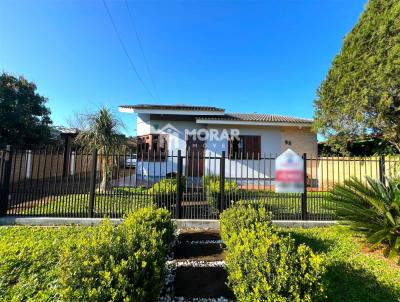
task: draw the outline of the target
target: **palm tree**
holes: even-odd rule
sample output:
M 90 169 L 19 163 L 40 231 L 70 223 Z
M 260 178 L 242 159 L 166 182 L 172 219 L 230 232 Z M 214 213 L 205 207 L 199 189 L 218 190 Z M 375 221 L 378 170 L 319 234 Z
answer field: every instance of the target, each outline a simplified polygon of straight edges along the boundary
M 346 181 L 342 184 L 334 187 L 328 200 L 337 205 L 336 211 L 341 223 L 347 225 L 352 229 L 366 234 L 368 240 L 376 246 L 382 243 L 389 244 L 386 252 L 387 256 L 391 257 L 398 254 L 400 247 L 400 184 L 399 180 L 391 179 L 387 179 L 386 184 L 368 177 L 366 184 L 354 178 Z
M 111 173 L 110 172 L 114 164 L 112 154 L 120 149 L 124 141 L 123 135 L 119 132 L 119 128 L 123 126 L 122 122 L 114 116 L 114 114 L 107 108 L 103 107 L 94 113 L 84 115 L 83 121 L 83 130 L 78 135 L 76 139 L 77 143 L 88 148 L 97 150 L 102 155 L 99 157 L 101 165 L 101 181 L 99 190 L 102 191 L 111 189 L 112 185 Z

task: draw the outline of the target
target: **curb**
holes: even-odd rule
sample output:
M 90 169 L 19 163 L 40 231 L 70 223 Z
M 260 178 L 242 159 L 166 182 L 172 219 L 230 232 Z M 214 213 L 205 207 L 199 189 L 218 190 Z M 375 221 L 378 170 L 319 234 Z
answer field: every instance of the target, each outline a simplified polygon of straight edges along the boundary
M 100 224 L 105 219 L 101 218 L 84 218 L 62 217 L 28 217 L 6 216 L 4 217 L 0 217 L 0 226 L 22 225 L 27 226 L 52 226 L 75 225 L 80 225 L 91 226 Z M 220 226 L 220 220 L 208 220 L 186 219 L 173 219 L 178 229 L 187 229 L 191 228 L 208 229 L 214 229 L 219 230 Z M 280 227 L 300 227 L 305 228 L 333 226 L 338 223 L 335 221 L 308 221 L 274 220 L 273 223 Z M 110 221 L 114 224 L 119 224 L 124 220 L 122 219 L 111 218 Z

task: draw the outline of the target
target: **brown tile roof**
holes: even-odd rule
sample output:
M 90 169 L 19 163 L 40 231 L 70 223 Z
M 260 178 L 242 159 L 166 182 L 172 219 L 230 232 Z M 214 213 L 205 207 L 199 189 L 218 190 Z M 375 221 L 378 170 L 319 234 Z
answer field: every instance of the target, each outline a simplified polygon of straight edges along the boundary
M 139 104 L 135 105 L 124 105 L 118 106 L 122 108 L 133 109 L 140 109 L 161 110 L 177 110 L 198 111 L 205 111 L 220 112 L 224 112 L 225 110 L 221 108 L 214 107 L 208 106 L 202 106 L 180 105 L 163 105 L 143 104 Z
M 220 116 L 200 116 L 195 119 L 200 120 L 205 120 L 238 121 L 261 122 L 267 122 L 288 123 L 311 123 L 313 119 L 307 119 L 280 115 L 268 114 L 261 114 L 253 113 L 255 114 L 241 113 L 227 113 Z

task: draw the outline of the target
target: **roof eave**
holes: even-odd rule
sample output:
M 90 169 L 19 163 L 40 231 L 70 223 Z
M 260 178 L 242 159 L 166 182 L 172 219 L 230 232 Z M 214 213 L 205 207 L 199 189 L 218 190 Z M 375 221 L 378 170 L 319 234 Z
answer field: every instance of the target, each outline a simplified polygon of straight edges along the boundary
M 204 124 L 225 125 L 237 125 L 258 126 L 270 126 L 291 127 L 311 127 L 312 125 L 312 121 L 306 122 L 274 122 L 252 121 L 230 120 L 203 119 L 196 119 L 196 123 L 199 124 Z
M 223 111 L 219 111 L 197 110 L 182 110 L 160 109 L 142 109 L 132 108 L 121 106 L 119 106 L 119 111 L 125 113 L 149 114 L 172 115 L 183 115 L 204 116 L 222 116 L 225 114 Z

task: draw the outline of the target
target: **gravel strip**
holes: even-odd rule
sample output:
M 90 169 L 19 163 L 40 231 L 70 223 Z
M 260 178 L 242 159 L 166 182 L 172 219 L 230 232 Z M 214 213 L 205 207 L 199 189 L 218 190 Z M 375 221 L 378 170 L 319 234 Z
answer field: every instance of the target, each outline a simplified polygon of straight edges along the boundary
M 178 241 L 178 243 L 187 244 L 199 245 L 204 244 L 223 244 L 223 241 L 221 240 L 198 240 L 196 241 Z
M 206 261 L 186 260 L 182 261 L 174 260 L 170 260 L 168 261 L 167 262 L 167 266 L 176 268 L 177 267 L 225 267 L 225 261 Z
M 162 297 L 158 300 L 161 302 L 232 302 L 234 301 L 223 297 L 215 298 L 190 298 L 190 299 L 182 297 L 176 297 L 172 298 L 168 297 Z

